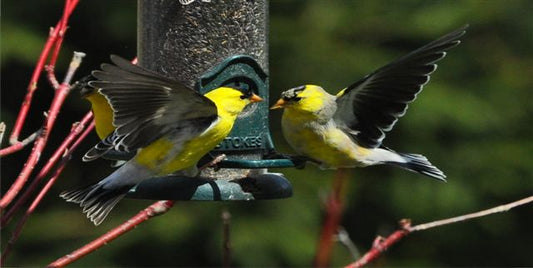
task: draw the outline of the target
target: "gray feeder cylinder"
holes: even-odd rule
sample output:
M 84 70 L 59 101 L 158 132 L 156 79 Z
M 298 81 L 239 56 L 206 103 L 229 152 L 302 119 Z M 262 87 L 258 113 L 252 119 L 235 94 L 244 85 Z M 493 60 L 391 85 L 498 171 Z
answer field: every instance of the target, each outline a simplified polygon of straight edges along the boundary
M 230 57 L 236 55 L 250 55 L 257 61 L 263 70 L 268 70 L 268 47 L 267 38 L 268 4 L 266 0 L 250 1 L 160 0 L 138 0 L 138 54 L 139 64 L 144 67 L 155 71 L 163 75 L 177 80 L 193 88 L 198 78 L 210 69 Z

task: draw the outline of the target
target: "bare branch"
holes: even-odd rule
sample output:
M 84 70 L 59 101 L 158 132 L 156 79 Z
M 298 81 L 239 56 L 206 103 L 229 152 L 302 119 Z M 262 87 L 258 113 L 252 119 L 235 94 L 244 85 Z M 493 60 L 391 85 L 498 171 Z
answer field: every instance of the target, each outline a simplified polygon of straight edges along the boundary
M 55 73 L 54 71 L 55 67 L 54 65 L 47 65 L 46 64 L 45 69 L 47 73 L 47 78 L 52 87 L 52 88 L 57 89 L 60 87 L 59 83 L 56 78 Z
M 489 209 L 478 212 L 451 218 L 418 225 L 414 226 L 408 228 L 410 232 L 420 231 L 440 226 L 455 223 L 469 220 L 485 216 L 492 214 L 504 212 L 508 211 L 513 208 L 519 206 L 532 202 L 533 202 L 533 196 L 531 196 L 526 198 L 513 202 L 503 205 Z
M 223 225 L 223 246 L 222 263 L 222 267 L 231 267 L 231 240 L 230 233 L 231 215 L 227 209 L 223 209 L 221 216 Z
M 314 262 L 314 267 L 327 267 L 329 262 L 334 236 L 337 231 L 344 207 L 344 197 L 348 179 L 351 173 L 349 169 L 338 169 L 333 182 L 333 188 L 326 201 L 325 208 L 326 206 L 326 213 L 325 220 L 323 224 L 320 238 Z
M 153 217 L 166 213 L 174 205 L 174 201 L 162 200 L 164 201 L 158 201 L 143 210 L 133 217 L 122 224 L 116 227 L 107 233 L 89 243 L 77 250 L 55 261 L 46 267 L 63 267 L 71 263 L 96 250 L 122 235 L 130 231 L 141 223 Z
M 39 134 L 31 153 L 20 174 L 0 201 L 0 209 L 5 209 L 12 201 L 14 199 L 25 184 L 35 166 L 38 162 L 41 154 L 45 147 L 50 133 L 66 97 L 70 91 L 70 80 L 79 66 L 79 62 L 84 54 L 74 53 L 74 55 L 65 79 L 64 83 L 62 83 L 56 91 L 49 110 L 41 132 Z
M 216 165 L 225 159 L 226 159 L 226 155 L 224 154 L 220 154 L 215 157 L 209 162 L 205 164 L 199 168 L 200 171 L 210 167 L 216 167 Z
M 24 225 L 28 219 L 33 213 L 38 205 L 49 190 L 56 181 L 59 176 L 62 172 L 68 162 L 71 158 L 72 154 L 78 146 L 92 130 L 94 127 L 94 123 L 93 121 L 78 138 L 70 148 L 66 149 L 61 162 L 54 173 L 54 174 L 40 192 L 32 203 L 27 210 L 24 215 L 18 223 L 7 245 L 4 249 L 0 261 L 0 265 L 2 265 L 9 254 L 12 247 L 18 239 Z
M 26 146 L 34 141 L 39 135 L 41 130 L 37 130 L 37 131 L 33 133 L 25 139 L 21 141 L 18 141 L 10 146 L 2 149 L 0 151 L 0 158 L 11 154 L 21 150 Z
M 351 268 L 362 267 L 381 256 L 383 252 L 409 234 L 413 232 L 425 230 L 440 226 L 469 220 L 497 213 L 506 212 L 513 208 L 533 202 L 533 196 L 529 196 L 529 197 L 515 201 L 510 203 L 485 210 L 473 213 L 451 218 L 418 225 L 412 227 L 410 220 L 406 219 L 400 221 L 401 229 L 396 231 L 387 237 L 388 238 L 377 237 L 373 244 L 372 248 L 362 257 L 357 261 L 346 266 L 346 268 Z
M 70 133 L 56 150 L 53 155 L 49 158 L 47 163 L 40 171 L 30 185 L 23 194 L 15 203 L 2 217 L 0 223 L 0 228 L 4 228 L 12 217 L 28 199 L 35 190 L 45 176 L 49 173 L 52 168 L 63 155 L 65 151 L 70 150 L 70 152 L 73 148 L 69 146 L 73 143 L 80 133 L 84 130 L 86 125 L 92 120 L 92 112 L 88 112 L 84 117 L 79 123 L 74 123 L 72 129 Z
M 74 54 L 69 66 L 67 73 L 65 76 L 63 83 L 64 84 L 70 84 L 70 82 L 75 72 L 79 67 L 81 64 L 82 60 L 86 55 L 85 53 L 81 52 L 76 52 L 72 53 Z
M 9 140 L 11 145 L 17 144 L 19 140 L 19 136 L 30 108 L 33 96 L 33 94 L 37 88 L 37 82 L 44 67 L 46 61 L 53 46 L 57 52 L 51 59 L 51 65 L 55 65 L 55 58 L 57 58 L 57 54 L 61 46 L 62 36 L 60 39 L 60 32 L 64 32 L 69 18 L 79 1 L 77 0 L 66 0 L 62 18 L 60 20 L 56 25 L 56 26 L 50 29 L 49 35 L 47 40 L 40 55 L 27 88 L 27 92 L 23 101 Z

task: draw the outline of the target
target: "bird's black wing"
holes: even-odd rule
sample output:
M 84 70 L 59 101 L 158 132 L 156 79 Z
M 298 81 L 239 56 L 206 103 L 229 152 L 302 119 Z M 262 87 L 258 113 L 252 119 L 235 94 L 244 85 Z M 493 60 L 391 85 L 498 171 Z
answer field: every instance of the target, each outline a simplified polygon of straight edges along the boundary
M 370 148 L 379 147 L 387 131 L 391 130 L 397 120 L 405 114 L 409 103 L 415 100 L 417 94 L 422 90 L 422 86 L 429 81 L 429 76 L 438 66 L 434 63 L 446 56 L 446 51 L 460 43 L 459 37 L 463 36 L 468 24 L 382 67 L 338 93 L 337 103 L 338 107 L 333 119 L 349 133 L 360 145 Z
M 206 129 L 217 119 L 217 107 L 212 101 L 193 90 L 177 82 L 133 64 L 119 56 L 111 55 L 112 64 L 102 64 L 101 70 L 93 71 L 92 75 L 98 80 L 89 82 L 90 86 L 99 90 L 108 100 L 113 110 L 113 123 L 117 129 L 108 137 L 87 154 L 93 153 L 87 160 L 94 160 L 109 149 L 126 152 L 132 152 L 149 144 L 172 131 L 179 130 L 180 133 L 187 133 L 184 128 L 191 128 L 191 135 Z

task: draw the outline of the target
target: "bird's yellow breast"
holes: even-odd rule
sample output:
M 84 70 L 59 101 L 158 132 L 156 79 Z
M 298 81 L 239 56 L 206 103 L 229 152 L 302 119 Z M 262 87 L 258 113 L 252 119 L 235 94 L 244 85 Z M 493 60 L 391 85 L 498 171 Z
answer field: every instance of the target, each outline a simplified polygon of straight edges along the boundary
M 359 146 L 344 132 L 338 128 L 331 122 L 327 124 L 320 124 L 315 121 L 310 119 L 308 114 L 302 113 L 289 109 L 285 109 L 282 119 L 282 127 L 283 133 L 287 141 L 296 152 L 321 162 L 324 167 L 336 168 L 343 167 L 352 167 L 361 165 L 358 160 L 368 153 L 368 149 Z
M 238 115 L 250 101 L 246 99 L 241 98 L 242 94 L 240 91 L 222 86 L 203 95 L 214 102 L 217 108 L 218 119 L 213 122 L 211 126 L 198 136 L 192 137 L 183 142 L 183 133 L 178 137 L 174 137 L 170 135 L 162 137 L 149 145 L 139 150 L 135 158 L 138 163 L 161 175 L 172 173 L 179 170 L 183 170 L 195 166 L 200 159 L 224 139 L 230 132 Z
M 179 151 L 174 150 L 176 145 L 172 140 L 167 137 L 163 137 L 144 148 L 140 150 L 136 156 L 136 161 L 152 170 L 156 170 L 158 174 L 163 175 L 192 167 L 206 154 L 224 139 L 229 133 L 233 125 L 233 121 L 221 118 L 216 122 L 210 128 L 200 135 L 189 140 L 184 143 Z

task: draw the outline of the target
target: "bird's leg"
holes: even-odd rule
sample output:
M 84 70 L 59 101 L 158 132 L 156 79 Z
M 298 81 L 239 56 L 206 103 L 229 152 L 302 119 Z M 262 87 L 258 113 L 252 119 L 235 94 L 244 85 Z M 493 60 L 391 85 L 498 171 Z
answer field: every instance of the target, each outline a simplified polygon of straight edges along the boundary
M 288 159 L 292 161 L 297 169 L 301 169 L 305 168 L 305 164 L 308 162 L 312 162 L 317 164 L 321 164 L 321 163 L 313 159 L 306 156 L 280 153 L 273 149 L 266 153 L 263 157 L 263 159 Z
M 201 171 L 207 168 L 211 167 L 215 169 L 215 171 L 221 168 L 217 167 L 217 164 L 224 160 L 226 157 L 226 155 L 224 154 L 220 154 L 212 158 L 212 160 L 201 166 L 199 169 Z

